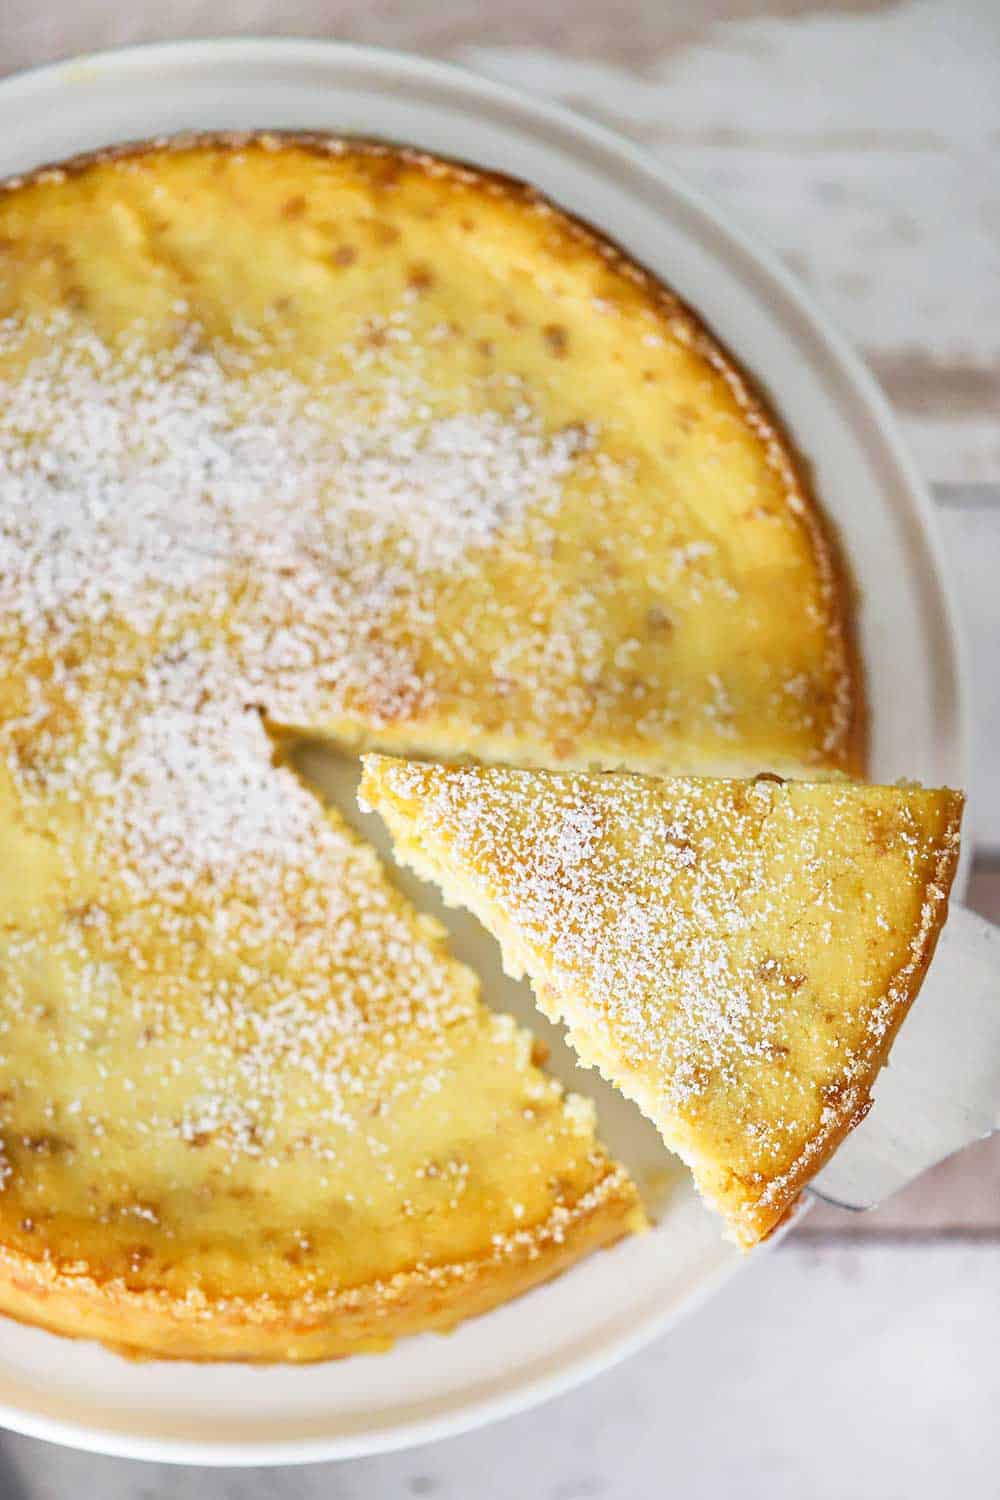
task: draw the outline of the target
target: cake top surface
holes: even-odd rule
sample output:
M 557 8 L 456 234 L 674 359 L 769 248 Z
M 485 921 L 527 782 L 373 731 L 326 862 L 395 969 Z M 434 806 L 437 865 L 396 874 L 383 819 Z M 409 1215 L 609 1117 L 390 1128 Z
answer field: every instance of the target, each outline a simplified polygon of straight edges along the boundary
M 117 630 L 146 642 L 206 630 L 274 723 L 326 730 L 342 739 L 544 764 L 851 769 L 862 762 L 863 705 L 846 595 L 831 544 L 783 434 L 720 348 L 680 304 L 607 244 L 524 189 L 411 154 L 335 142 L 328 148 L 268 139 L 147 149 L 86 164 L 0 193 L 0 474 L 7 499 L 0 517 L 0 583 L 8 654 L 42 632 L 48 651 Z

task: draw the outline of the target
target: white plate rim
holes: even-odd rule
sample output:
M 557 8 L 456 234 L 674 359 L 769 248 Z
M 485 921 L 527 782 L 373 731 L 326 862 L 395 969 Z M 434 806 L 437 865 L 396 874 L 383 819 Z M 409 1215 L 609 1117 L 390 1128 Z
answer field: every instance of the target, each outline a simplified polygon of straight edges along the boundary
M 283 1467 L 367 1457 L 419 1447 L 502 1421 L 554 1399 L 607 1372 L 647 1346 L 653 1340 L 693 1316 L 737 1275 L 770 1254 L 812 1208 L 812 1199 L 800 1202 L 795 1218 L 786 1222 L 761 1246 L 734 1264 L 729 1263 L 704 1280 L 679 1309 L 671 1307 L 613 1343 L 536 1380 L 522 1382 L 508 1393 L 469 1405 L 456 1414 L 438 1415 L 381 1428 L 372 1428 L 357 1436 L 318 1437 L 254 1443 L 136 1436 L 111 1427 L 39 1415 L 8 1403 L 0 1403 L 0 1428 L 94 1454 L 144 1461 L 215 1468 Z M 8 1321 L 0 1314 L 0 1329 Z
M 44 100 L 47 90 L 105 69 L 133 70 L 276 63 L 314 68 L 321 63 L 392 69 L 417 88 L 475 94 L 482 105 L 519 118 L 602 161 L 624 167 L 644 194 L 667 201 L 712 234 L 773 308 L 823 354 L 823 364 L 853 400 L 873 462 L 892 476 L 902 506 L 916 523 L 930 575 L 924 580 L 938 617 L 935 622 L 943 655 L 961 784 L 970 787 L 972 726 L 968 658 L 930 495 L 900 435 L 887 400 L 859 357 L 773 253 L 763 248 L 675 174 L 640 148 L 561 106 L 525 94 L 458 66 L 387 49 L 303 38 L 228 38 L 215 40 L 161 43 L 95 53 L 22 72 L 0 81 L 0 103 L 21 98 L 27 108 Z M 165 1462 L 242 1466 L 301 1463 L 360 1456 L 421 1444 L 511 1415 L 557 1395 L 620 1361 L 700 1307 L 740 1270 L 767 1250 L 715 1271 L 678 1307 L 670 1306 L 625 1333 L 533 1380 L 515 1381 L 508 1390 L 444 1413 L 355 1434 L 240 1443 L 138 1434 L 39 1413 L 29 1406 L 0 1401 L 0 1424 L 24 1434 L 106 1454 Z M 968 849 L 957 892 L 961 894 L 968 871 Z

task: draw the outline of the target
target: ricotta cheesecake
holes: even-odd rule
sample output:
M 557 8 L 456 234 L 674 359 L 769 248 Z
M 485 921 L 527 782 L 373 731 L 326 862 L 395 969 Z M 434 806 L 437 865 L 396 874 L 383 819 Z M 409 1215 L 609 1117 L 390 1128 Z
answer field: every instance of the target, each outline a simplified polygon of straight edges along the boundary
M 544 767 L 859 772 L 864 760 L 864 703 L 849 598 L 835 544 L 776 416 L 696 315 L 616 247 L 520 184 L 411 151 L 367 142 L 264 135 L 189 138 L 99 153 L 0 188 L 0 1311 L 140 1354 L 190 1358 L 313 1359 L 384 1346 L 404 1332 L 452 1326 L 642 1224 L 636 1188 L 596 1141 L 590 1107 L 564 1095 L 532 1064 L 530 1038 L 480 1005 L 475 984 L 335 812 L 324 809 L 284 761 L 287 738 Z

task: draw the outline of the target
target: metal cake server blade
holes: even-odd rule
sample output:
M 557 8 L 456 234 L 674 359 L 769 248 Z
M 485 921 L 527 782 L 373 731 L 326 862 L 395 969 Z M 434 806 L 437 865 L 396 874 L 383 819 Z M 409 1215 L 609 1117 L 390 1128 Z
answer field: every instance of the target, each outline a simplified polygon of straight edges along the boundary
M 936 1163 L 1000 1128 L 1000 930 L 961 906 L 952 906 L 926 977 L 873 1090 L 874 1106 L 865 1121 L 854 1130 L 809 1186 L 825 1201 L 856 1210 L 875 1206 Z

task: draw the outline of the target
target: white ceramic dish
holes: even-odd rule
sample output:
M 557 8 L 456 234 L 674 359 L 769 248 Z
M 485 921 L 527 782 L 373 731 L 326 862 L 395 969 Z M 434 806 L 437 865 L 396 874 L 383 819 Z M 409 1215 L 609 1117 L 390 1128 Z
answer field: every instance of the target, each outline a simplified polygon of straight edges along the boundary
M 872 710 L 872 768 L 876 776 L 968 785 L 968 697 L 931 508 L 876 385 L 774 259 L 756 249 L 662 167 L 600 128 L 463 72 L 400 55 L 314 42 L 238 41 L 147 48 L 85 59 L 11 79 L 0 85 L 0 176 L 104 145 L 193 128 L 307 128 L 385 136 L 509 172 L 539 186 L 560 203 L 609 232 L 692 303 L 772 393 L 802 451 L 811 459 L 821 499 L 843 534 L 863 602 L 862 631 Z M 445 1337 L 429 1336 L 404 1342 L 389 1354 L 303 1368 L 130 1364 L 101 1349 L 0 1320 L 0 1422 L 27 1433 L 113 1454 L 186 1462 L 253 1465 L 355 1455 L 429 1440 L 526 1407 L 599 1371 L 671 1325 L 746 1263 L 729 1247 L 637 1112 L 575 1066 L 556 1038 L 556 1070 L 597 1099 L 606 1139 L 636 1171 L 662 1212 L 656 1231 L 586 1262 L 555 1282 Z M 450 918 L 457 946 L 482 969 L 488 997 L 517 1009 L 543 1030 L 524 992 L 500 979 L 494 953 L 470 921 Z M 327 764 L 313 769 L 344 791 L 350 768 Z

